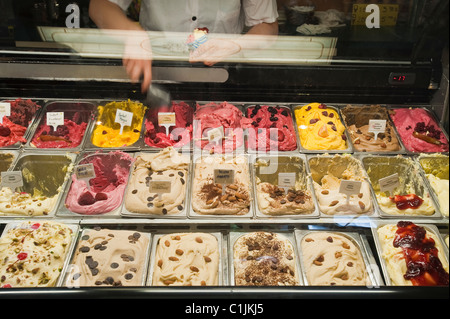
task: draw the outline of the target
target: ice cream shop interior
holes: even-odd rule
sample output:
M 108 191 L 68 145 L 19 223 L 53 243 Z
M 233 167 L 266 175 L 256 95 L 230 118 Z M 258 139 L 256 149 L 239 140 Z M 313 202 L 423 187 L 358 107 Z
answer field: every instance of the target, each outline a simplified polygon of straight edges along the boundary
M 58 297 L 180 297 L 205 296 L 212 298 L 352 298 L 449 298 L 449 15 L 448 0 L 236 0 L 224 1 L 92 0 L 0 0 L 0 298 Z

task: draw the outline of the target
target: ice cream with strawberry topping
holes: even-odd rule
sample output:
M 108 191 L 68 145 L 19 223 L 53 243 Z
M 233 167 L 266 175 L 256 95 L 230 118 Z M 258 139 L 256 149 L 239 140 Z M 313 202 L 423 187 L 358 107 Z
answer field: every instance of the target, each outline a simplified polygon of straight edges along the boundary
M 393 215 L 432 216 L 435 212 L 435 208 L 430 194 L 425 186 L 417 165 L 411 158 L 400 156 L 392 157 L 381 157 L 376 156 L 363 158 L 362 161 L 371 183 L 379 206 L 382 212 L 388 215 Z M 391 188 L 386 186 L 385 179 L 391 179 L 397 174 L 397 183 L 391 183 L 396 186 Z

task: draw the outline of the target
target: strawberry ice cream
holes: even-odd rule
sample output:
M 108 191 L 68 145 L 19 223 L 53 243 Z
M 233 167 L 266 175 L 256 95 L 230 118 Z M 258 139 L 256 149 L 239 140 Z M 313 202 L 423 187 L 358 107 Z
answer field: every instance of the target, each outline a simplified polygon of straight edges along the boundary
M 85 131 L 87 126 L 87 122 L 82 122 L 79 124 L 73 121 L 68 119 L 64 119 L 64 125 L 58 126 L 56 132 L 53 127 L 45 124 L 39 126 L 31 142 L 32 146 L 39 148 L 74 148 L 80 145 L 83 139 Z
M 19 99 L 11 101 L 4 101 L 10 103 L 11 107 L 11 112 L 10 116 L 4 116 L 3 121 L 0 125 L 0 147 L 3 147 L 13 145 L 18 142 L 22 143 L 26 143 L 26 140 L 24 136 L 36 113 L 40 110 L 41 106 L 30 100 L 24 100 L 19 98 Z
M 241 110 L 240 110 L 235 106 L 227 102 L 225 102 L 218 104 L 212 102 L 205 105 L 197 106 L 194 118 L 194 134 L 195 146 L 200 148 L 203 150 L 209 150 L 218 153 L 224 153 L 233 151 L 243 146 L 244 140 L 244 128 L 250 127 L 252 120 L 245 118 Z M 217 141 L 211 141 L 208 137 L 208 131 L 223 127 L 223 137 Z
M 134 159 L 129 154 L 119 151 L 107 153 L 95 153 L 87 156 L 78 164 L 87 164 L 92 163 L 94 167 L 95 177 L 89 180 L 89 188 L 84 180 L 78 180 L 75 174 L 72 175 L 72 183 L 64 204 L 70 211 L 81 214 L 90 215 L 98 215 L 107 213 L 112 211 L 121 205 L 128 178 L 130 167 Z
M 297 149 L 297 140 L 292 118 L 291 112 L 288 108 L 277 106 L 257 105 L 247 109 L 247 117 L 252 119 L 251 127 L 249 130 L 248 148 L 252 150 L 269 151 L 293 151 Z
M 194 107 L 184 102 L 178 102 L 180 103 L 173 102 L 171 107 L 165 107 L 157 109 L 150 109 L 146 115 L 145 126 L 145 144 L 151 147 L 159 148 L 174 147 L 176 148 L 185 146 L 191 141 L 193 126 Z M 160 126 L 158 120 L 158 114 L 162 112 L 175 113 L 175 125 L 169 127 L 169 135 L 166 134 L 166 129 L 164 126 Z

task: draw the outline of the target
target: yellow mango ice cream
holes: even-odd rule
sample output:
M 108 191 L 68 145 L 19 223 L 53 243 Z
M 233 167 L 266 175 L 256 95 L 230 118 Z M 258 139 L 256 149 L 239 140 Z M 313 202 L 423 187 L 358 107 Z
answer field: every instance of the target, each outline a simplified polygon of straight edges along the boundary
M 141 103 L 128 100 L 129 101 L 111 102 L 103 106 L 103 105 L 98 106 L 98 114 L 95 128 L 92 134 L 92 144 L 98 147 L 108 148 L 123 147 L 130 146 L 137 142 L 139 139 L 146 107 Z M 124 125 L 121 131 L 121 124 L 115 121 L 118 110 L 126 112 L 132 113 L 131 125 Z
M 295 110 L 295 116 L 297 124 L 299 136 L 302 147 L 308 150 L 345 150 L 347 147 L 347 139 L 345 133 L 345 128 L 341 121 L 337 112 L 332 108 L 320 103 L 311 103 Z

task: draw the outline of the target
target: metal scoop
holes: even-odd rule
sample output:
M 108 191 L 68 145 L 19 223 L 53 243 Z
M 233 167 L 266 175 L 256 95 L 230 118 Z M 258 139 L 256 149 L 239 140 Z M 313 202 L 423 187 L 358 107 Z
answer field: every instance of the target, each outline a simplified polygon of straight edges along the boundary
M 151 84 L 148 91 L 147 92 L 146 100 L 145 101 L 149 107 L 154 107 L 169 106 L 171 102 L 171 93 L 166 90 L 159 85 L 157 84 Z

